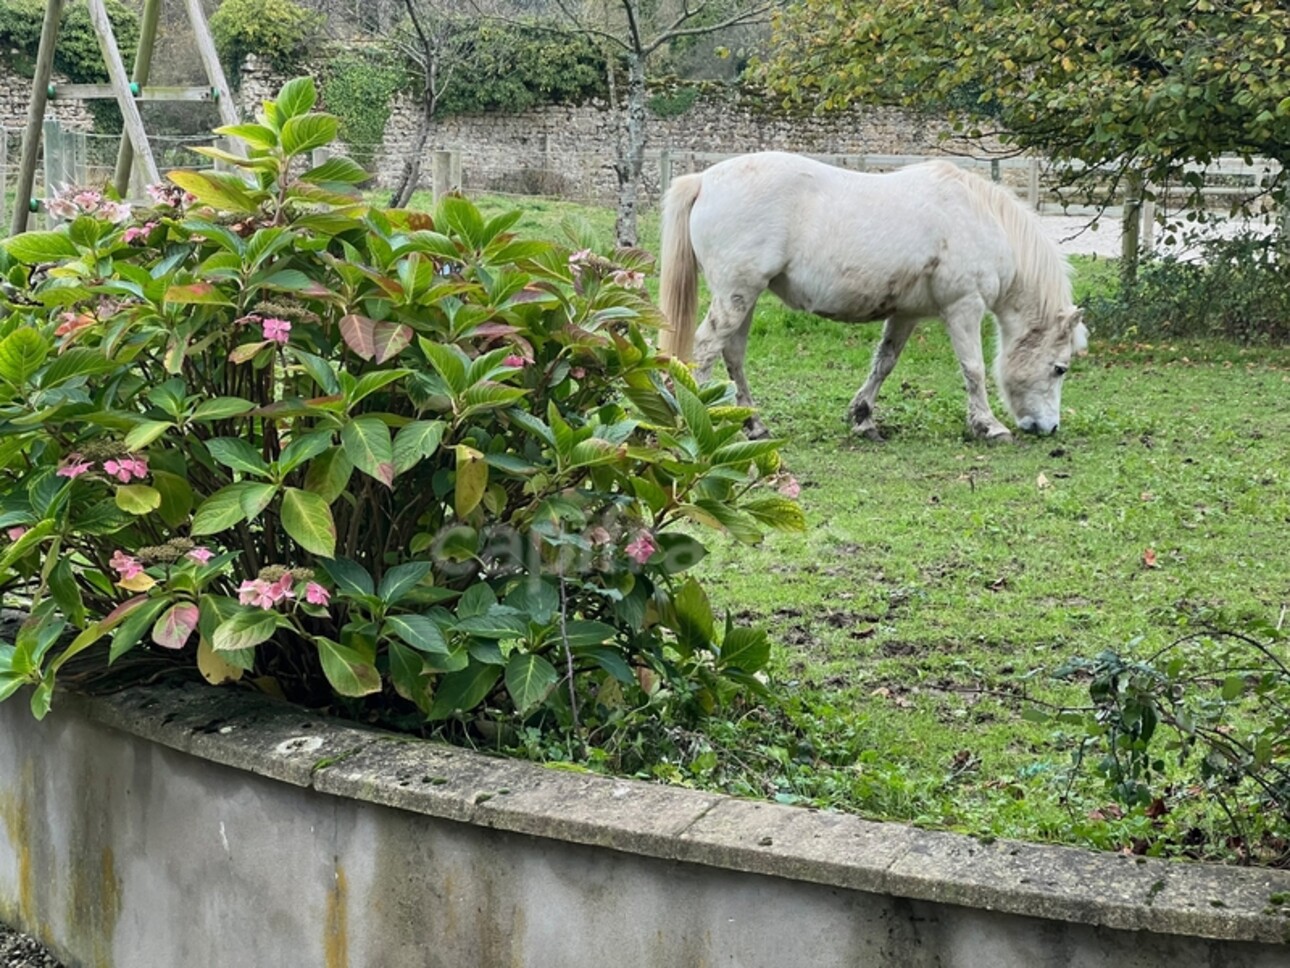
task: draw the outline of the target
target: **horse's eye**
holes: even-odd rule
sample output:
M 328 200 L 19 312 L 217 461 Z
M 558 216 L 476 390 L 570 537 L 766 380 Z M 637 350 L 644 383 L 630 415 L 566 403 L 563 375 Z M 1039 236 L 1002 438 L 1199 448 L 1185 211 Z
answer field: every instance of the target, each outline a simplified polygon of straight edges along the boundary
M 1068 371 L 1069 367 L 1067 365 L 1057 364 L 1053 367 L 1054 377 L 1063 377 Z

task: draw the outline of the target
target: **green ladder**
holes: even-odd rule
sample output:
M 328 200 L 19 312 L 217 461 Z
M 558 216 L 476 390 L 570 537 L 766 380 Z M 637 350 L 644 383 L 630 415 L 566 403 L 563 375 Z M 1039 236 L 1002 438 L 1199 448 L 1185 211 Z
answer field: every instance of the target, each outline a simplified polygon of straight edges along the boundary
M 99 85 L 85 84 L 55 86 L 52 82 L 54 51 L 66 0 L 47 0 L 19 168 L 11 235 L 26 231 L 30 214 L 39 210 L 40 202 L 32 196 L 47 102 L 52 98 L 115 98 L 124 120 L 124 131 L 118 155 L 113 183 L 118 195 L 126 196 L 135 159 L 149 185 L 161 179 L 136 103 L 140 100 L 215 100 L 224 126 L 238 124 L 239 118 L 199 0 L 185 0 L 188 16 L 210 87 L 148 87 L 148 79 L 162 0 L 145 0 L 133 73 L 128 77 L 103 0 L 86 0 L 111 83 Z

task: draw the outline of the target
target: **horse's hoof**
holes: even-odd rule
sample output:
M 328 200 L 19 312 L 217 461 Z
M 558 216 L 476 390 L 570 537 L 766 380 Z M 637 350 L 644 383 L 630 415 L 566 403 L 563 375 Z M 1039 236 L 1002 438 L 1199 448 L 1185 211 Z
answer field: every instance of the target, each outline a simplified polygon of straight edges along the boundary
M 745 425 L 745 434 L 747 439 L 751 441 L 767 439 L 771 436 L 770 432 L 766 426 L 758 422 L 750 422 Z
M 883 443 L 886 441 L 876 427 L 871 425 L 867 427 L 856 425 L 851 428 L 852 434 L 858 437 L 861 437 L 875 443 Z
M 986 435 L 984 439 L 986 443 L 993 445 L 1010 444 L 1014 442 L 1014 437 L 1008 430 L 1002 431 Z

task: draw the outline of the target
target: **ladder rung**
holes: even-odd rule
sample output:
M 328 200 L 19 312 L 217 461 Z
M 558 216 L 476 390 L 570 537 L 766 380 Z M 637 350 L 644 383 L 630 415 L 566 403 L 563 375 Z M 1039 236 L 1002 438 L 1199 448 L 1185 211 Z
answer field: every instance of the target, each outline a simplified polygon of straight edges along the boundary
M 212 87 L 159 86 L 149 85 L 141 87 L 136 84 L 131 84 L 131 91 L 137 101 L 212 101 L 218 99 L 218 91 Z M 116 95 L 115 90 L 111 84 L 51 84 L 48 88 L 48 97 L 54 100 L 89 99 L 115 99 Z

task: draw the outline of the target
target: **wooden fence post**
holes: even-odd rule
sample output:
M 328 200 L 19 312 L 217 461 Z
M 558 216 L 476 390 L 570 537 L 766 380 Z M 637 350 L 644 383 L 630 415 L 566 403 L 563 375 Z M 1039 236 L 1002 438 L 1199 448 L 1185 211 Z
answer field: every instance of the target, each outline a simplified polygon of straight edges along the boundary
M 432 196 L 436 202 L 451 190 L 451 152 L 444 150 L 437 150 L 432 153 Z
M 1155 244 L 1155 204 L 1154 200 L 1155 188 L 1149 181 L 1144 184 L 1141 214 L 1141 241 L 1140 248 L 1142 253 L 1149 255 L 1154 252 Z
M 672 168 L 672 157 L 670 149 L 665 148 L 661 150 L 659 157 L 659 196 L 661 200 L 665 196 L 667 192 L 673 177 Z
M 1031 157 L 1027 172 L 1027 199 L 1032 209 L 1037 212 L 1041 211 L 1039 168 L 1038 159 Z
M 1122 212 L 1121 262 L 1120 269 L 1121 279 L 1124 284 L 1132 284 L 1136 278 L 1141 238 L 1143 178 L 1142 173 L 1134 171 L 1126 174 L 1126 191 Z

